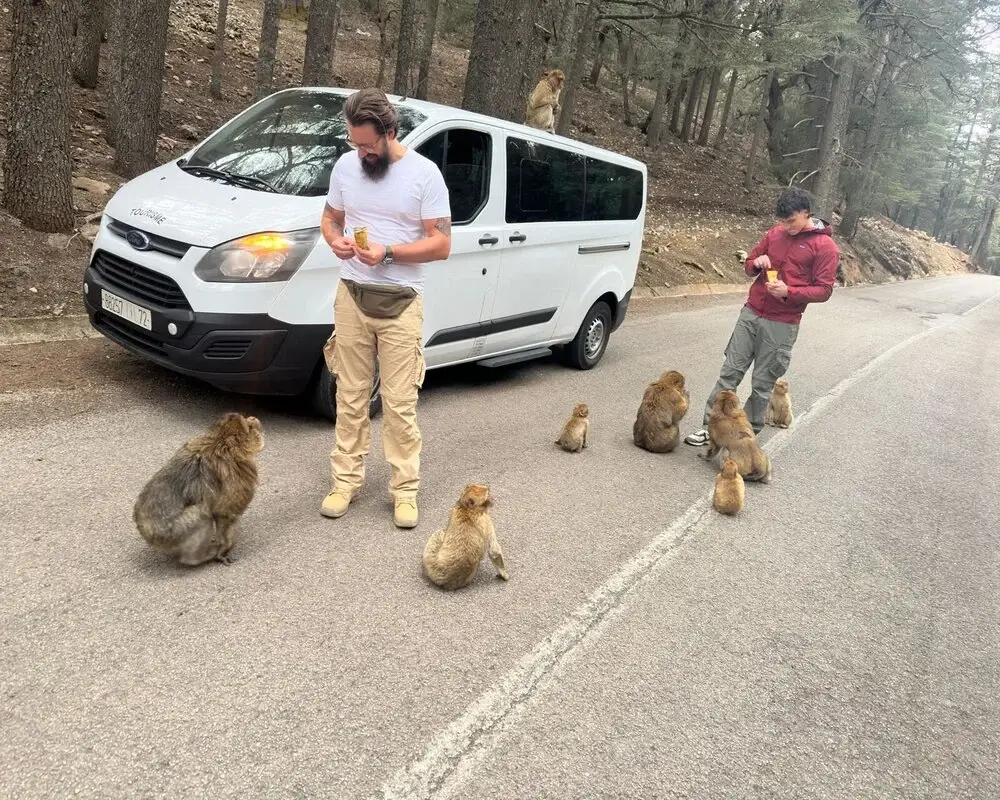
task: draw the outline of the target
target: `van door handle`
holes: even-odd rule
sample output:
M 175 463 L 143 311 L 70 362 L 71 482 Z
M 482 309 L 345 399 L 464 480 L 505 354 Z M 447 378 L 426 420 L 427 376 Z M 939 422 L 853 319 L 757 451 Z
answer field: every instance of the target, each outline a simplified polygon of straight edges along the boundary
M 490 245 L 498 243 L 499 239 L 497 237 L 489 235 L 485 235 L 479 239 L 478 242 L 481 245 Z
M 526 236 L 523 234 L 514 234 L 509 237 L 509 240 L 511 243 L 516 242 L 522 242 L 526 240 Z

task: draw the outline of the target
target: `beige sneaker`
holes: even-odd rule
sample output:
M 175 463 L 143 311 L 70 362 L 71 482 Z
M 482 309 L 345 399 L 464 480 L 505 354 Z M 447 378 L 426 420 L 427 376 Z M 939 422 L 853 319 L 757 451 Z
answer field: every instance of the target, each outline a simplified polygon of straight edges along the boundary
M 397 527 L 404 528 L 412 528 L 416 526 L 418 521 L 418 512 L 416 500 L 406 500 L 396 501 L 394 507 L 394 522 Z
M 330 518 L 337 518 L 344 515 L 347 511 L 350 504 L 353 500 L 353 496 L 343 491 L 335 490 L 326 496 L 322 503 L 320 511 L 321 515 Z

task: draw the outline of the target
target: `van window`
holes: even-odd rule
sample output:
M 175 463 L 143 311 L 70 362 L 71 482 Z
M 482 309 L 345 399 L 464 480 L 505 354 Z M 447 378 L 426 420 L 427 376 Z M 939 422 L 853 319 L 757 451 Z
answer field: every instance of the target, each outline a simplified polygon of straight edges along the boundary
M 417 147 L 417 151 L 437 164 L 443 175 L 449 194 L 453 225 L 467 224 L 475 219 L 485 206 L 489 196 L 491 153 L 491 135 L 481 131 L 465 129 L 449 129 L 436 135 Z
M 507 186 L 506 223 L 573 221 L 583 221 L 585 182 L 585 162 L 583 156 L 558 148 L 511 137 L 507 141 Z
M 594 221 L 638 218 L 642 205 L 644 184 L 641 171 L 589 156 L 585 157 L 560 148 L 511 137 L 507 139 L 507 192 L 506 223 L 577 221 Z
M 591 157 L 586 158 L 586 186 L 585 221 L 637 219 L 642 208 L 643 196 L 643 176 L 639 170 L 604 161 Z
M 206 166 L 265 180 L 283 194 L 303 196 L 321 196 L 327 194 L 331 171 L 337 158 L 350 150 L 346 142 L 346 125 L 343 114 L 345 97 L 333 93 L 310 90 L 294 90 L 274 95 L 236 117 L 198 148 L 186 164 L 193 166 Z M 399 120 L 399 138 L 403 137 L 426 119 L 425 114 L 405 106 L 395 105 Z

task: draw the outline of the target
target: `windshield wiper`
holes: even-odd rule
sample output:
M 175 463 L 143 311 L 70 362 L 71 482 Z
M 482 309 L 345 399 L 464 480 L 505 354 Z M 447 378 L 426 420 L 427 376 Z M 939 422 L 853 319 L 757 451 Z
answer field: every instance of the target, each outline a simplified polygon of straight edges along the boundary
M 260 178 L 217 169 L 208 166 L 184 164 L 178 164 L 179 168 L 191 174 L 222 179 L 247 188 L 263 189 L 272 193 L 281 193 L 272 184 Z

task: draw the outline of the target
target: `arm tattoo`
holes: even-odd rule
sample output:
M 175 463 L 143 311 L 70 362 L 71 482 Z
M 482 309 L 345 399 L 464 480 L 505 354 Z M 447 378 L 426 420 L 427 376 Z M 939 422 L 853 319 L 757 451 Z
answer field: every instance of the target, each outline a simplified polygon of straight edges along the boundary
M 444 218 L 438 218 L 434 226 L 438 230 L 443 234 L 450 237 L 451 231 L 451 217 L 446 217 Z

